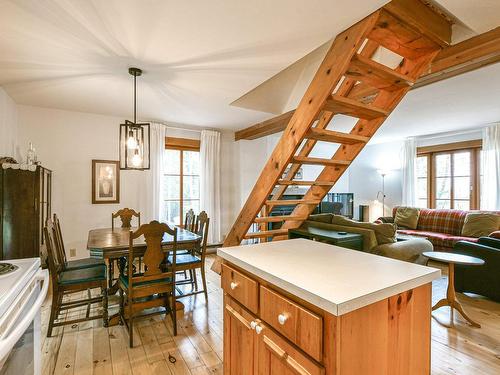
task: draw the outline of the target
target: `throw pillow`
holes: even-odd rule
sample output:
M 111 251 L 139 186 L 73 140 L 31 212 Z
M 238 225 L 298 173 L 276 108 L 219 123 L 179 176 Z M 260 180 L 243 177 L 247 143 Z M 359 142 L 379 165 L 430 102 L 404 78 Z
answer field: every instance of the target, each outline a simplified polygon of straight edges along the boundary
M 491 233 L 498 230 L 500 226 L 500 215 L 492 213 L 475 212 L 471 212 L 466 215 L 465 221 L 462 230 L 462 236 L 469 237 L 476 237 L 487 236 Z
M 409 229 L 416 229 L 417 227 L 419 216 L 419 212 L 420 212 L 418 208 L 408 207 L 398 207 L 396 211 L 394 222 L 399 227 L 403 227 Z

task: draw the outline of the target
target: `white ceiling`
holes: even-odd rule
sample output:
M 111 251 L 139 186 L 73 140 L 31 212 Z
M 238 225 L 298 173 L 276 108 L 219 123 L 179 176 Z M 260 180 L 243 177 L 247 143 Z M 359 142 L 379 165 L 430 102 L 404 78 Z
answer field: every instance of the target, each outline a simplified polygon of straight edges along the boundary
M 145 120 L 160 120 L 199 126 L 238 129 L 265 118 L 270 114 L 229 106 L 231 102 L 328 40 L 341 31 L 383 5 L 386 0 L 357 0 L 354 7 L 351 0 L 254 0 L 250 1 L 236 0 L 143 1 L 139 0 L 0 0 L 0 84 L 17 103 L 31 105 L 130 117 L 132 113 L 132 78 L 126 70 L 132 65 L 141 68 L 146 72 L 138 81 L 138 116 Z
M 273 116 L 266 112 L 230 106 L 232 102 L 328 41 L 339 32 L 383 5 L 387 0 L 356 0 L 354 7 L 352 0 L 228 0 L 152 1 L 128 0 L 0 0 L 0 84 L 17 103 L 22 104 L 120 116 L 128 119 L 132 114 L 132 77 L 126 72 L 129 66 L 138 66 L 146 72 L 138 81 L 138 110 L 140 119 L 180 123 L 195 126 L 239 129 Z M 434 133 L 472 126 L 500 119 L 498 100 L 500 84 L 500 64 L 412 91 L 384 125 L 375 141 L 389 140 L 403 136 Z M 500 17 L 500 0 L 438 0 L 439 4 L 475 32 L 483 32 L 498 25 Z M 265 103 L 266 96 L 258 100 Z

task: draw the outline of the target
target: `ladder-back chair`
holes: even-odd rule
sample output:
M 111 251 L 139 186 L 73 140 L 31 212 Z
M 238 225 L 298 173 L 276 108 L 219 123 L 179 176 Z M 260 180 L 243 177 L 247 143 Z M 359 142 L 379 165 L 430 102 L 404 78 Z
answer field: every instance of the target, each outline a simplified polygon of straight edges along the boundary
M 108 319 L 107 304 L 108 306 L 107 290 L 106 267 L 103 265 L 97 265 L 93 267 L 77 269 L 66 270 L 63 266 L 61 259 L 61 251 L 58 247 L 58 242 L 55 237 L 56 230 L 50 218 L 49 217 L 43 231 L 47 253 L 47 260 L 51 277 L 52 291 L 52 302 L 47 333 L 47 337 L 51 337 L 53 328 L 59 326 L 76 324 L 85 321 L 97 319 L 103 319 L 104 326 L 107 326 Z M 85 317 L 56 322 L 63 311 L 68 309 L 72 309 L 81 306 L 87 306 Z M 80 292 L 78 293 L 87 292 L 87 298 L 63 302 L 63 296 Z M 91 305 L 97 303 L 102 303 L 102 314 L 90 315 L 91 309 Z M 101 295 L 92 297 L 90 290 L 96 288 L 101 288 Z
M 206 212 L 202 211 L 198 216 L 196 221 L 195 232 L 202 237 L 200 247 L 194 250 L 193 253 L 178 254 L 176 260 L 176 271 L 189 271 L 192 276 L 190 279 L 177 282 L 178 285 L 192 284 L 194 287 L 194 292 L 184 294 L 178 298 L 194 295 L 195 294 L 204 293 L 207 299 L 207 292 L 205 270 L 205 262 L 209 225 L 210 220 Z M 203 289 L 199 291 L 196 273 L 196 269 L 200 269 L 203 287 Z M 169 261 L 173 261 L 172 257 L 169 257 Z
M 96 258 L 86 258 L 75 260 L 68 261 L 65 249 L 61 227 L 59 219 L 54 212 L 52 224 L 54 229 L 54 239 L 56 243 L 56 248 L 58 253 L 59 259 L 64 270 L 69 270 L 86 268 L 105 265 L 104 260 Z
M 195 231 L 196 217 L 196 216 L 193 209 L 189 209 L 186 214 L 184 224 L 184 229 L 193 232 Z

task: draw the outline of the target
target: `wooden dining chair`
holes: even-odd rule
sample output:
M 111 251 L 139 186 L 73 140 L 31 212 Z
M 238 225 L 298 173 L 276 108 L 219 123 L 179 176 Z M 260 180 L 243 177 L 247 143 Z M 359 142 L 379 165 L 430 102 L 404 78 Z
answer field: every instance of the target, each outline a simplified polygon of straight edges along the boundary
M 43 229 L 49 269 L 52 287 L 52 302 L 47 333 L 47 338 L 52 335 L 53 328 L 59 326 L 76 324 L 85 321 L 99 319 L 103 319 L 104 326 L 107 326 L 108 317 L 107 306 L 108 306 L 106 268 L 103 264 L 92 267 L 66 270 L 60 260 L 61 251 L 58 247 L 58 242 L 55 236 L 56 229 L 53 224 L 50 218 Z M 86 312 L 84 317 L 62 321 L 57 321 L 62 311 L 83 306 L 87 306 Z M 82 293 L 87 292 L 87 298 L 77 299 L 72 298 L 68 301 L 63 300 L 64 297 L 75 293 Z M 102 303 L 102 314 L 91 314 L 91 305 L 97 303 Z M 91 296 L 91 290 L 95 288 L 100 288 L 101 292 L 100 296 Z
M 124 228 L 131 228 L 131 222 L 134 216 L 138 218 L 138 227 L 142 226 L 141 225 L 140 216 L 140 212 L 138 212 L 133 209 L 128 208 L 124 208 L 119 210 L 115 213 L 112 213 L 112 229 L 114 229 L 114 222 L 115 218 L 120 217 L 120 219 L 122 223 L 121 227 Z
M 184 229 L 188 230 L 189 231 L 194 232 L 195 228 L 196 218 L 196 216 L 193 209 L 189 209 L 186 214 L 184 224 Z
M 175 300 L 175 282 L 177 238 L 177 228 L 172 229 L 166 224 L 153 221 L 140 227 L 136 232 L 130 231 L 128 261 L 126 273 L 120 275 L 119 279 L 120 301 L 120 316 L 123 323 L 127 325 L 129 333 L 129 345 L 133 348 L 133 321 L 139 317 L 155 314 L 166 313 L 171 315 L 173 326 L 173 335 L 177 336 L 177 330 Z M 167 257 L 162 248 L 162 239 L 165 233 L 170 234 L 173 238 L 172 250 L 173 258 L 171 264 L 167 264 Z M 134 249 L 133 241 L 143 235 L 146 243 L 146 251 Z M 139 257 L 143 257 L 144 272 L 134 273 L 134 261 Z M 164 311 L 157 311 L 147 314 L 138 314 L 149 308 L 164 307 Z
M 195 232 L 202 237 L 200 246 L 191 253 L 182 254 L 178 254 L 175 260 L 176 262 L 176 271 L 189 271 L 191 275 L 191 279 L 179 281 L 176 285 L 192 284 L 194 291 L 190 293 L 184 294 L 178 298 L 194 295 L 201 293 L 205 293 L 205 298 L 207 298 L 207 292 L 205 270 L 205 262 L 208 233 L 210 219 L 205 211 L 202 211 L 198 216 L 196 221 Z M 199 291 L 197 282 L 196 269 L 200 269 L 203 287 L 203 289 Z M 174 259 L 170 256 L 169 260 L 171 263 Z
M 59 219 L 54 212 L 52 222 L 52 226 L 54 230 L 54 239 L 56 243 L 56 248 L 58 253 L 58 257 L 61 264 L 64 270 L 69 270 L 86 268 L 105 265 L 104 261 L 103 259 L 93 258 L 92 257 L 75 260 L 68 261 L 66 254 L 63 238 L 61 227 Z

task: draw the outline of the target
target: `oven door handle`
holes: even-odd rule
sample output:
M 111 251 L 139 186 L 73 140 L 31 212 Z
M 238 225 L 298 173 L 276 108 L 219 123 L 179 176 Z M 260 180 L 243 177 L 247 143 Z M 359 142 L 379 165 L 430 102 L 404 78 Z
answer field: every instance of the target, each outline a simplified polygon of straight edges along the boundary
M 10 352 L 16 343 L 21 337 L 30 325 L 45 299 L 48 290 L 49 282 L 49 275 L 48 270 L 39 270 L 34 279 L 42 281 L 42 289 L 34 304 L 27 313 L 7 337 L 0 339 L 0 363 Z M 36 288 L 32 291 L 35 293 L 37 289 Z

